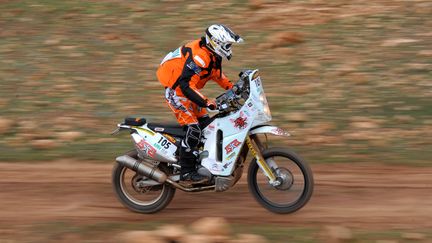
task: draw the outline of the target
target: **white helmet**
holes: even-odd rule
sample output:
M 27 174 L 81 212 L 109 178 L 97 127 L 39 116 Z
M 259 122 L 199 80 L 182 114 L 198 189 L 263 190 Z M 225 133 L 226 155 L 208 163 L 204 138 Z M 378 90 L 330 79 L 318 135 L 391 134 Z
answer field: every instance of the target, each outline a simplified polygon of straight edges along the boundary
M 206 46 L 211 50 L 221 57 L 223 57 L 230 60 L 232 56 L 232 43 L 240 43 L 244 41 L 239 35 L 235 34 L 232 30 L 225 26 L 221 24 L 215 24 L 210 26 L 206 30 Z

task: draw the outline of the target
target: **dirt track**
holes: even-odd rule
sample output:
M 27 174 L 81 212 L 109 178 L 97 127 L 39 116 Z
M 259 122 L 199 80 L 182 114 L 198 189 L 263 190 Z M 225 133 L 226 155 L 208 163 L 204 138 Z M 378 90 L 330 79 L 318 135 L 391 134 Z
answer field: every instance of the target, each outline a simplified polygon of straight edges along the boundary
M 166 209 L 159 213 L 151 215 L 143 215 L 130 212 L 119 203 L 113 194 L 110 182 L 112 164 L 97 164 L 66 161 L 62 162 L 38 164 L 10 163 L 0 163 L 0 226 L 19 225 L 53 221 L 69 221 L 81 223 L 115 222 L 133 222 L 154 220 L 181 223 L 190 222 L 205 216 L 221 216 L 227 218 L 230 222 L 289 225 L 294 226 L 311 226 L 327 224 L 340 224 L 352 227 L 365 228 L 432 228 L 432 168 L 419 168 L 395 166 L 359 165 L 320 165 L 312 166 L 316 181 L 315 192 L 309 204 L 297 213 L 289 215 L 277 215 L 270 213 L 257 204 L 249 193 L 244 180 L 246 176 L 231 190 L 223 193 L 206 192 L 195 194 L 189 194 L 178 191 L 174 199 Z

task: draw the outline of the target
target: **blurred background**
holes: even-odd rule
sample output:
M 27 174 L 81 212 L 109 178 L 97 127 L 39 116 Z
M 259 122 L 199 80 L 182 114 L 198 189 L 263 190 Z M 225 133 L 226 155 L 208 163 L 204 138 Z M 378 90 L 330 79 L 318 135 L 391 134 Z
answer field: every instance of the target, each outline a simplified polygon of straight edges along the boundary
M 239 1 L 124 1 L 110 0 L 92 1 L 18 0 L 14 1 L 2 0 L 0 4 L 0 160 L 7 165 L 41 164 L 50 161 L 72 161 L 101 164 L 110 166 L 116 156 L 133 147 L 127 134 L 114 137 L 109 134 L 125 116 L 140 115 L 151 121 L 176 121 L 164 100 L 162 87 L 157 80 L 155 73 L 160 62 L 167 53 L 188 41 L 201 37 L 208 25 L 215 23 L 226 24 L 245 39 L 245 44 L 234 46 L 233 60 L 224 63 L 224 71 L 231 80 L 236 81 L 240 70 L 246 68 L 259 68 L 272 113 L 273 123 L 289 131 L 293 136 L 289 139 L 272 138 L 273 145 L 288 146 L 304 157 L 314 168 L 338 167 L 353 163 L 355 168 L 378 165 L 384 169 L 414 166 L 413 178 L 420 171 L 427 171 L 432 164 L 432 2 L 425 0 L 375 0 L 371 1 L 315 0 L 266 1 L 262 0 Z M 203 92 L 214 98 L 223 91 L 210 81 Z M 7 179 L 7 173 L 0 171 L 0 175 Z M 430 181 L 425 180 L 420 185 L 430 185 Z

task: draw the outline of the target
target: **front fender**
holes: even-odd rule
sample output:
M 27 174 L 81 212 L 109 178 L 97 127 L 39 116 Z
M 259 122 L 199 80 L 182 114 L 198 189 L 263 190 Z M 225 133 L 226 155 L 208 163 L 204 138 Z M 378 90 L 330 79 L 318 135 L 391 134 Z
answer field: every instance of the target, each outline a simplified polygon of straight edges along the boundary
M 253 134 L 257 134 L 268 133 L 273 134 L 279 136 L 291 136 L 289 133 L 280 128 L 276 126 L 268 125 L 261 125 L 263 126 L 258 126 L 251 129 L 249 133 L 252 135 Z

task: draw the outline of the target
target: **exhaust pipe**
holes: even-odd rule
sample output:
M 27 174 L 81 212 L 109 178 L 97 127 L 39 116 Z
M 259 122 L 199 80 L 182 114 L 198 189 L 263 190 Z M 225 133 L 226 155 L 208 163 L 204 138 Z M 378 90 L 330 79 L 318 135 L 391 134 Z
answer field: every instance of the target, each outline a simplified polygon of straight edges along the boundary
M 167 179 L 167 175 L 163 172 L 157 168 L 157 166 L 152 165 L 146 162 L 141 162 L 127 155 L 123 155 L 116 158 L 116 161 L 120 164 L 138 173 L 147 177 L 160 183 L 164 183 Z
M 158 182 L 162 184 L 166 182 L 170 184 L 176 188 L 189 192 L 193 192 L 211 190 L 215 189 L 214 185 L 195 188 L 188 188 L 181 185 L 174 181 L 172 177 L 168 178 L 166 174 L 160 170 L 155 166 L 147 162 L 141 162 L 127 155 L 123 155 L 116 158 L 116 161 L 120 164 L 138 173 Z

